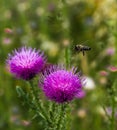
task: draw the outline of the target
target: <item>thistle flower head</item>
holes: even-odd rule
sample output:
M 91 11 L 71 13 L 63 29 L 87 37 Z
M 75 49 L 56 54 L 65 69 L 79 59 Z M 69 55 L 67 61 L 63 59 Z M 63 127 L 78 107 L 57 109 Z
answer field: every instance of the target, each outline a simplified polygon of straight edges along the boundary
M 11 55 L 10 53 L 7 60 L 7 64 L 8 64 L 10 68 L 10 72 L 16 76 L 17 78 L 21 78 L 25 80 L 29 80 L 33 78 L 38 72 L 40 72 L 44 65 L 46 60 L 45 59 L 44 54 L 39 51 L 38 51 L 35 49 L 33 49 L 29 47 L 21 47 L 23 48 L 19 48 L 18 50 L 13 51 L 13 52 Z
M 38 85 L 41 85 L 42 89 L 47 97 L 47 98 L 56 102 L 61 103 L 68 102 L 72 100 L 76 97 L 78 97 L 78 92 L 79 94 L 82 90 L 82 80 L 79 74 L 76 73 L 76 69 L 67 70 L 63 67 L 59 66 L 52 66 L 42 74 L 41 79 L 39 83 L 41 83 Z

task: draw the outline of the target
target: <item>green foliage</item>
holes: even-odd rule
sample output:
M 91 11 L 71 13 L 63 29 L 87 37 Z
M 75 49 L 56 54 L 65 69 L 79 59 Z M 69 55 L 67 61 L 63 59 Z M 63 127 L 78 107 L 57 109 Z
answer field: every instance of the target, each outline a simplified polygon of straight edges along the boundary
M 105 130 L 109 129 L 109 120 L 103 108 L 112 107 L 112 123 L 117 120 L 115 116 L 117 107 L 116 102 L 117 88 L 115 84 L 117 71 L 113 71 L 108 68 L 110 66 L 117 66 L 117 19 L 116 15 L 117 9 L 117 0 L 108 1 L 92 0 L 91 1 L 85 0 L 49 0 L 51 1 L 43 0 L 0 0 L 0 71 L 0 129 L 5 130 L 25 130 L 27 129 L 32 130 L 34 129 L 43 130 L 45 124 L 41 121 L 47 119 L 51 122 L 52 126 L 56 124 L 59 130 L 65 128 L 61 128 L 66 121 L 66 117 L 60 117 L 65 112 L 60 113 L 63 108 L 63 106 L 56 107 L 56 112 L 54 109 L 54 103 L 47 102 L 45 109 L 42 103 L 37 97 L 41 97 L 45 102 L 45 98 L 41 95 L 32 98 L 34 92 L 37 96 L 37 89 L 33 90 L 30 85 L 21 80 L 17 79 L 10 75 L 8 68 L 5 63 L 8 54 L 14 49 L 24 45 L 39 48 L 45 52 L 48 58 L 48 62 L 55 63 L 65 63 L 67 67 L 68 65 L 78 67 L 86 77 L 90 77 L 95 84 L 95 88 L 93 90 L 89 90 L 85 89 L 87 95 L 82 99 L 75 100 L 74 103 L 69 106 L 71 108 L 72 112 L 66 107 L 66 111 L 71 114 L 66 115 L 73 121 L 71 128 L 67 128 L 67 130 L 73 129 L 74 130 Z M 74 52 L 73 46 L 77 44 L 83 44 L 91 47 L 91 51 L 87 52 L 85 56 L 80 53 Z M 105 71 L 108 73 L 106 76 L 100 75 L 100 71 Z M 115 122 L 114 125 L 115 129 L 117 129 L 117 125 Z M 108 49 L 112 49 L 112 53 L 108 52 Z M 114 87 L 114 98 L 113 95 L 113 85 Z M 37 118 L 40 118 L 40 122 L 38 122 Z M 61 122 L 61 118 L 64 118 L 63 122 Z M 29 95 L 29 89 L 32 93 Z M 52 124 L 53 120 L 55 121 L 55 124 Z M 9 33 L 8 29 L 12 29 Z M 34 103 L 38 100 L 38 104 Z M 56 118 L 59 114 L 60 118 L 57 118 Z M 66 43 L 69 47 L 67 49 Z M 37 109 L 35 114 L 34 110 Z M 15 86 L 17 87 L 15 92 Z M 27 109 L 30 107 L 32 109 Z M 110 129 L 114 130 L 114 128 Z

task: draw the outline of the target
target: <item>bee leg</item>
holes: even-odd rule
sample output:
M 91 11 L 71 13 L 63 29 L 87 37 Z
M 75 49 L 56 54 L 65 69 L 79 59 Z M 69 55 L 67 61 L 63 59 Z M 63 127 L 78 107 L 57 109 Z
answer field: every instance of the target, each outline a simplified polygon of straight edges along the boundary
M 83 52 L 83 56 L 86 54 L 84 53 L 86 52 L 82 51 Z

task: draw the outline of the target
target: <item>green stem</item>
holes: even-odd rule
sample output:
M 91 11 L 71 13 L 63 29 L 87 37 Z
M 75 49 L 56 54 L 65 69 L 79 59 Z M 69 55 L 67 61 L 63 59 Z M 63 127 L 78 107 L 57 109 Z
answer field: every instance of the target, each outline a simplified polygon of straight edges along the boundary
M 109 114 L 108 114 L 106 109 L 105 106 L 102 105 L 103 109 L 104 110 L 107 117 L 108 117 L 109 121 L 111 121 L 111 118 Z
M 110 130 L 115 130 L 115 109 L 116 105 L 115 98 L 115 91 L 116 81 L 115 81 L 111 89 L 112 89 L 111 103 L 112 110 L 111 119 L 111 125 L 110 128 L 111 126 Z
M 59 108 L 60 106 L 59 113 L 59 118 L 57 124 L 57 130 L 60 130 L 61 129 L 62 121 L 63 120 L 62 117 L 64 116 L 63 113 L 64 109 L 62 109 L 63 105 L 64 104 L 60 104 Z M 62 110 L 63 110 L 63 111 L 62 112 Z
M 36 88 L 36 87 L 33 83 L 33 81 L 29 81 L 31 91 L 32 99 L 34 103 L 32 104 L 34 104 L 36 109 L 36 113 L 44 119 L 49 123 L 50 123 L 50 121 L 47 114 L 45 109 L 43 103 L 39 97 L 39 92 Z
M 60 117 L 58 123 L 58 129 L 56 130 L 63 130 L 61 129 L 66 130 L 66 121 L 65 123 L 66 117 L 66 112 L 67 104 L 61 104 L 61 108 L 60 111 L 61 109 Z
M 48 124 L 48 130 L 67 130 L 65 129 L 66 127 L 66 121 L 65 123 L 66 119 L 66 109 L 68 105 L 66 104 L 57 104 L 55 103 L 51 106 L 54 108 L 51 108 L 51 118 L 50 116 L 51 120 L 51 122 L 52 123 Z
M 67 69 L 70 65 L 71 56 L 70 47 L 69 46 L 65 48 L 65 59 L 66 67 Z
M 112 115 L 111 120 L 111 129 L 109 130 L 115 130 L 115 101 L 114 92 L 113 90 L 112 99 L 112 113 L 111 117 Z

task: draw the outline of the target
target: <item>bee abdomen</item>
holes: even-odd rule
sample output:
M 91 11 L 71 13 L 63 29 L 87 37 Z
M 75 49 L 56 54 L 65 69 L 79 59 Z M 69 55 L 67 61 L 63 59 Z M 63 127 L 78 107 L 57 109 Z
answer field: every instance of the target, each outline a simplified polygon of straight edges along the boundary
M 85 51 L 91 50 L 91 47 L 84 46 L 82 49 Z

